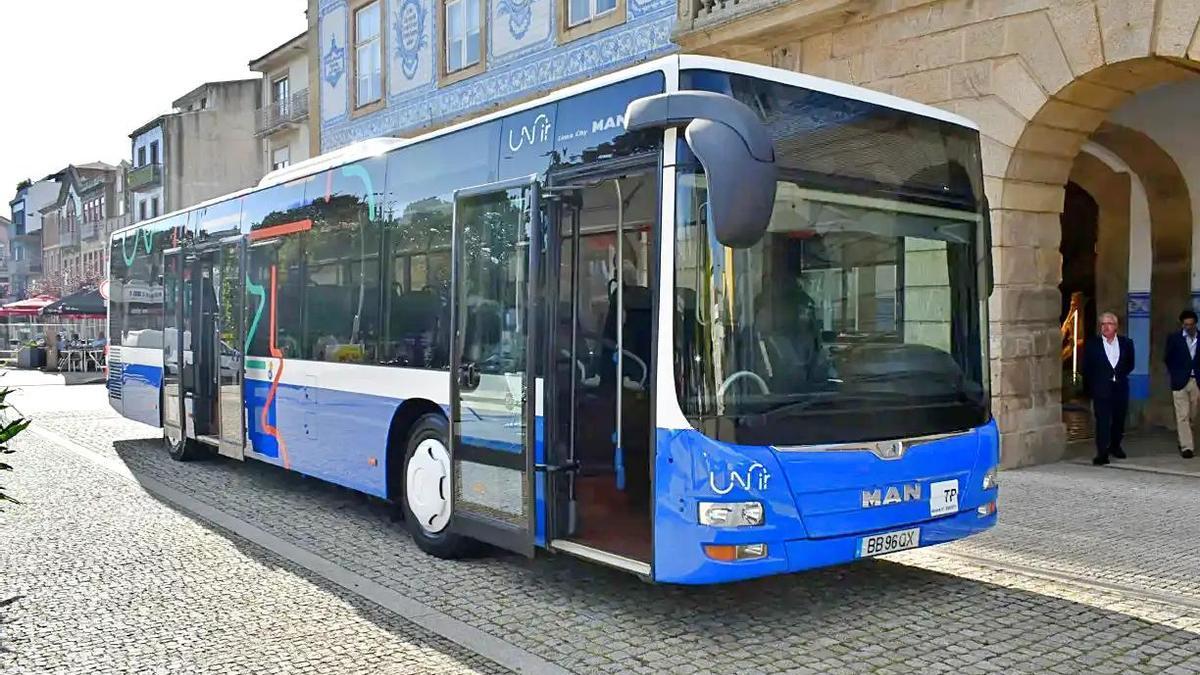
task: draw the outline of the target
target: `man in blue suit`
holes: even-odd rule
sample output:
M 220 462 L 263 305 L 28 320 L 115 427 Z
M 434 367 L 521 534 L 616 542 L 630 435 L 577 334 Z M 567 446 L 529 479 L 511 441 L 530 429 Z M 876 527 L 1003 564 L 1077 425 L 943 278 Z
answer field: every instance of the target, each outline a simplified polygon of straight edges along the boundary
M 1197 314 L 1191 310 L 1184 310 L 1179 317 L 1182 330 L 1169 335 L 1167 339 L 1164 359 L 1169 376 L 1177 424 L 1177 431 L 1181 456 L 1189 459 L 1194 457 L 1193 425 L 1200 410 L 1200 386 L 1197 381 L 1200 376 L 1200 356 L 1197 349 Z
M 1095 419 L 1095 437 L 1097 454 L 1093 461 L 1096 466 L 1109 464 L 1109 456 L 1124 459 L 1126 455 L 1121 446 L 1129 396 L 1129 376 L 1134 366 L 1134 343 L 1128 338 L 1117 334 L 1119 320 L 1110 311 L 1100 316 L 1100 334 L 1086 343 L 1083 374 L 1085 389 L 1092 400 Z

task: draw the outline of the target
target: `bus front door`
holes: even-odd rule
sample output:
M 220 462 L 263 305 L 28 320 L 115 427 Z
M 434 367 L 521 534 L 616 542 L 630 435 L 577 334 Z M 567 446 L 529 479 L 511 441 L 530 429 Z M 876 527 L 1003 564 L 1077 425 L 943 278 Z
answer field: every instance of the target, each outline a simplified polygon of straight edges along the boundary
M 536 522 L 534 474 L 537 416 L 541 407 L 535 367 L 538 307 L 536 290 L 542 246 L 538 183 L 527 178 L 457 191 L 454 202 L 451 379 L 451 529 L 460 534 L 526 555 L 533 555 Z M 535 246 L 530 247 L 530 233 L 537 233 Z

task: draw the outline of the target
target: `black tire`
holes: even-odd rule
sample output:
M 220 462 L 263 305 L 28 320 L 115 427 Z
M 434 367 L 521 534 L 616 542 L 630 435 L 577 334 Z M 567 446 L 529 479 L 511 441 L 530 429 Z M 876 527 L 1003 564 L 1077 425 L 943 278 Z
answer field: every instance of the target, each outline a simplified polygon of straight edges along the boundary
M 178 441 L 174 441 L 167 436 L 164 431 L 164 442 L 167 448 L 169 455 L 173 460 L 182 462 L 189 461 L 193 461 L 204 458 L 211 454 L 209 448 L 200 442 L 190 439 L 185 438 Z
M 418 547 L 427 554 L 444 559 L 458 559 L 475 555 L 479 550 L 479 544 L 474 540 L 450 532 L 446 529 L 435 533 L 426 531 L 409 506 L 406 488 L 401 499 L 406 526 Z M 448 448 L 448 422 L 441 414 L 429 413 L 417 419 L 413 426 L 406 443 L 403 466 L 403 473 L 400 478 L 400 484 L 407 487 L 408 466 L 419 445 L 427 439 L 435 439 Z

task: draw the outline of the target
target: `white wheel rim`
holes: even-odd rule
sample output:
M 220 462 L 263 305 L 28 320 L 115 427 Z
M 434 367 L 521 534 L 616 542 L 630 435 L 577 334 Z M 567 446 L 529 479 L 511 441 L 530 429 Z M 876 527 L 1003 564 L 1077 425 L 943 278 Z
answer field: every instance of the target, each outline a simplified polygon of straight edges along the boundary
M 410 511 L 417 519 L 422 529 L 431 534 L 435 534 L 443 531 L 449 522 L 451 507 L 449 498 L 450 476 L 450 460 L 446 445 L 435 439 L 426 439 L 419 444 L 413 456 L 408 463 L 405 495 Z

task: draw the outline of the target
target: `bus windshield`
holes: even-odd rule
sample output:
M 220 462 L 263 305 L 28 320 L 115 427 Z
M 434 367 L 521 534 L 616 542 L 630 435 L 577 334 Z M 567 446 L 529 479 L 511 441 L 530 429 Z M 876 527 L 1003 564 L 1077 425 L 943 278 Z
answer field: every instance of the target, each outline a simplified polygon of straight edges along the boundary
M 744 444 L 781 445 L 830 444 L 916 437 L 968 429 L 987 421 L 985 343 L 986 305 L 981 295 L 980 238 L 987 221 L 982 203 L 977 134 L 967 128 L 858 101 L 735 75 L 693 77 L 692 86 L 731 93 L 760 113 L 774 139 L 780 173 L 772 219 L 763 240 L 746 250 L 721 247 L 705 223 L 706 182 L 702 171 L 684 150 L 677 168 L 676 269 L 676 383 L 682 410 L 701 430 L 719 440 Z

